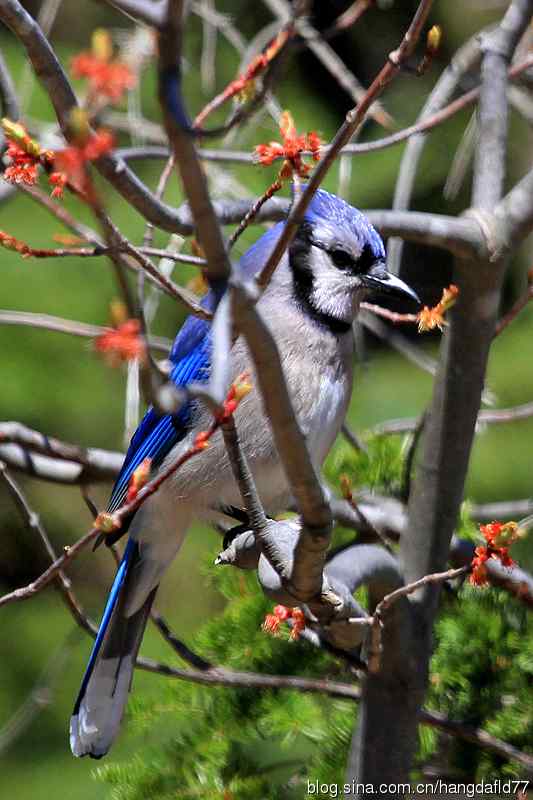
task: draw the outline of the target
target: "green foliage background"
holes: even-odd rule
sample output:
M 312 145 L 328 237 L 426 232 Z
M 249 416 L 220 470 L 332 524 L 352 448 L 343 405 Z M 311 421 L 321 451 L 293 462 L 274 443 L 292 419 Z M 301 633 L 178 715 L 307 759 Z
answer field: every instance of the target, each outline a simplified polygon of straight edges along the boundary
M 29 602 L 3 607 L 0 643 L 0 731 L 39 682 L 42 671 L 60 654 L 64 662 L 50 684 L 53 700 L 1 757 L 0 788 L 26 800 L 53 794 L 79 800 L 86 798 L 249 797 L 301 798 L 305 779 L 339 782 L 356 711 L 348 702 L 286 693 L 272 696 L 238 690 L 205 689 L 138 672 L 130 708 L 132 719 L 102 771 L 107 781 L 93 780 L 95 763 L 71 758 L 67 742 L 68 717 L 90 647 L 52 589 Z M 477 724 L 521 747 L 531 740 L 531 625 L 521 608 L 500 593 L 460 591 L 459 598 L 446 601 L 438 628 L 429 706 Z M 0 326 L 0 419 L 17 419 L 43 432 L 88 445 L 123 448 L 124 372 L 109 369 L 83 340 L 49 332 Z M 208 570 L 220 542 L 213 531 L 195 528 L 165 582 L 158 604 L 177 632 L 215 662 L 269 673 L 344 676 L 341 665 L 300 645 L 268 638 L 258 630 L 268 604 L 257 592 L 253 577 Z M 116 291 L 108 265 L 102 260 L 23 261 L 14 253 L 1 251 L 1 307 L 42 312 L 103 324 Z M 359 432 L 385 419 L 420 413 L 429 399 L 432 384 L 428 376 L 371 340 L 355 378 L 357 386 L 348 419 Z M 468 482 L 468 497 L 477 502 L 531 495 L 531 422 L 490 427 L 476 440 Z M 290 108 L 300 130 L 317 129 L 326 140 L 333 134 L 350 102 L 342 93 L 334 93 L 316 62 L 299 55 L 290 65 L 277 93 L 283 107 Z M 465 16 L 462 2 L 436 2 L 432 19 L 444 25 L 444 51 L 424 79 L 401 76 L 386 95 L 385 103 L 400 127 L 412 121 L 454 48 L 493 17 L 476 6 Z M 401 35 L 415 2 L 395 3 L 385 12 L 374 11 L 338 42 L 339 52 L 363 81 L 368 81 Z M 533 396 L 530 350 L 531 313 L 527 310 L 493 348 L 488 383 L 499 407 L 524 402 Z M 456 213 L 469 201 L 466 189 L 454 204 L 444 203 L 441 188 L 469 114 L 465 113 L 432 133 L 417 179 L 416 208 Z M 29 581 L 47 564 L 29 533 L 22 527 L 6 494 L 0 489 L 0 589 L 5 590 Z M 77 491 L 20 479 L 58 549 L 79 537 L 91 521 Z M 348 200 L 361 208 L 388 207 L 403 146 L 354 159 Z M 99 25 L 124 29 L 128 21 L 96 4 L 65 2 L 51 36 L 63 65 L 88 43 L 90 31 Z M 393 489 L 401 467 L 402 442 L 376 443 L 371 460 L 358 464 L 341 444 L 329 460 L 328 477 L 334 483 L 339 470 L 352 470 L 355 482 Z M 462 744 L 445 751 L 434 733 L 426 728 L 421 737 L 420 762 L 447 760 L 463 776 L 506 774 L 517 770 Z M 50 246 L 59 226 L 27 198 L 19 197 L 1 206 L 0 228 L 37 246 Z M 110 559 L 101 552 L 84 555 L 70 572 L 86 608 L 97 617 L 114 570 Z M 431 250 L 408 248 L 408 261 L 428 300 L 433 298 L 450 266 L 446 256 Z M 205 102 L 198 72 L 202 28 L 193 17 L 188 30 L 185 90 L 191 113 Z M 270 19 L 260 5 L 243 0 L 217 3 L 217 9 L 231 12 L 245 36 L 250 38 Z M 514 115 L 511 122 L 510 181 L 525 169 L 531 135 Z M 136 242 L 142 237 L 143 221 L 108 188 L 105 195 L 112 218 Z M 163 298 L 155 332 L 172 337 L 184 318 L 181 308 Z M 23 77 L 24 55 L 10 33 L 1 30 L 0 46 L 17 82 Z M 273 124 L 263 117 L 232 144 L 244 148 L 277 137 Z M 216 87 L 222 88 L 239 66 L 233 53 L 219 40 Z M 255 195 L 275 173 L 245 166 L 233 173 Z M 143 78 L 142 99 L 145 116 L 159 120 L 153 66 Z M 528 251 L 525 246 L 507 284 L 507 304 L 523 287 Z M 30 115 L 53 122 L 51 105 L 39 87 L 33 88 Z M 169 661 L 174 657 L 152 631 L 143 646 L 145 653 Z M 138 167 L 141 177 L 154 187 L 161 165 Z M 89 215 L 69 197 L 64 204 L 89 223 Z M 182 198 L 176 183 L 169 186 L 168 201 L 177 205 Z M 417 342 L 435 354 L 439 340 L 428 337 Z M 371 123 L 362 135 L 368 138 L 382 135 Z M 105 505 L 107 488 L 94 491 L 99 505 Z M 533 567 L 524 544 L 520 562 Z M 337 174 L 327 180 L 326 188 L 336 191 Z M 194 272 L 180 269 L 179 280 L 188 281 Z M 259 235 L 253 228 L 242 247 Z M 157 233 L 156 242 L 164 247 L 167 237 Z M 331 2 L 332 15 L 345 6 Z

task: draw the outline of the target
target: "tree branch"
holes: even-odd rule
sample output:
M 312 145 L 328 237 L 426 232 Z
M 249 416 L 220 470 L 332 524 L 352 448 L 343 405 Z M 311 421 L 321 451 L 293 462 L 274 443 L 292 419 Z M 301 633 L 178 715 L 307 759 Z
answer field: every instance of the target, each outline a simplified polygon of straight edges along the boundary
M 195 146 L 186 112 L 182 105 L 181 84 L 181 43 L 183 28 L 183 5 L 181 0 L 168 0 L 166 19 L 159 35 L 159 98 L 163 112 L 166 129 L 174 156 L 193 215 L 199 239 L 206 254 L 207 264 L 204 273 L 210 284 L 226 281 L 231 273 L 231 267 L 215 212 L 211 202 L 205 177 Z
M 233 314 L 237 327 L 244 336 L 252 356 L 267 415 L 271 419 L 276 446 L 302 518 L 302 532 L 295 549 L 291 583 L 295 597 L 307 601 L 321 596 L 324 587 L 322 574 L 326 551 L 329 545 L 332 524 L 331 513 L 316 472 L 310 458 L 305 439 L 296 420 L 284 378 L 278 351 L 274 338 L 254 306 L 248 289 L 234 277 L 231 288 L 233 303 Z
M 533 12 L 533 3 L 529 0 L 513 0 L 497 29 L 481 36 L 482 65 L 481 70 L 481 87 L 478 113 L 479 129 L 472 196 L 472 203 L 475 208 L 484 211 L 491 211 L 501 198 L 504 185 L 507 148 L 508 103 L 507 98 L 508 74 L 508 66 L 519 40 L 522 35 Z
M 365 89 L 358 80 L 348 69 L 337 53 L 309 22 L 306 18 L 301 18 L 295 21 L 296 30 L 303 39 L 309 49 L 330 74 L 333 78 L 351 98 L 355 103 L 359 103 L 364 97 Z M 280 21 L 285 22 L 291 17 L 291 10 L 287 0 L 262 0 Z M 368 113 L 377 123 L 390 129 L 393 123 L 392 118 L 383 108 L 381 102 L 377 101 L 370 106 Z
M 129 18 L 146 24 L 157 29 L 161 27 L 164 23 L 167 4 L 168 0 L 97 0 L 102 4 L 111 6 Z
M 442 74 L 420 113 L 418 121 L 420 123 L 437 113 L 447 104 L 464 76 L 478 65 L 481 57 L 477 35 L 472 38 L 457 51 L 449 65 Z M 427 139 L 425 133 L 420 133 L 415 136 L 411 137 L 403 154 L 393 200 L 393 211 L 398 212 L 405 212 L 409 207 L 419 162 Z M 388 242 L 387 253 L 388 270 L 397 275 L 400 270 L 403 242 L 395 237 Z
M 0 309 L 0 325 L 18 325 L 42 329 L 88 338 L 96 338 L 106 331 L 105 327 L 66 319 L 46 314 Z M 164 355 L 168 355 L 173 342 L 163 337 L 151 336 L 148 340 L 148 344 L 151 349 Z

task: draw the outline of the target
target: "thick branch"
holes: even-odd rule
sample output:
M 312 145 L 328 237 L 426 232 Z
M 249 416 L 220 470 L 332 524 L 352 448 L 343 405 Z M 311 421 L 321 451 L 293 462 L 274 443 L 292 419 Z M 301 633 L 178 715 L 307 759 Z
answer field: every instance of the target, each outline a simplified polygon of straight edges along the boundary
M 31 429 L 18 422 L 0 422 L 0 446 L 14 444 L 32 452 L 41 454 L 48 457 L 78 464 L 87 469 L 87 476 L 91 475 L 93 471 L 97 472 L 101 478 L 113 479 L 122 465 L 124 454 L 91 448 L 85 448 L 77 445 L 73 445 Z
M 451 315 L 451 325 L 444 339 L 444 351 L 436 381 L 433 400 L 426 426 L 422 456 L 410 503 L 410 535 L 402 541 L 402 554 L 407 582 L 411 582 L 427 574 L 441 571 L 446 562 L 451 537 L 462 495 L 465 476 L 483 388 L 488 354 L 494 331 L 504 270 L 504 262 L 479 261 L 475 263 L 459 260 L 455 278 L 460 288 L 459 300 Z M 437 594 L 431 589 L 415 596 L 426 619 L 432 619 Z M 529 18 L 521 0 L 516 7 L 522 8 L 520 30 L 525 27 Z M 506 105 L 506 93 L 498 96 L 498 102 Z M 499 199 L 493 195 L 493 204 Z M 481 211 L 488 210 L 485 204 Z
M 207 257 L 206 277 L 211 282 L 227 280 L 231 272 L 231 267 L 215 212 L 210 199 L 206 179 L 196 149 L 190 125 L 184 108 L 181 93 L 181 46 L 183 19 L 183 5 L 181 0 L 168 0 L 167 17 L 159 36 L 159 96 L 171 148 L 191 207 L 198 236 Z
M 491 211 L 501 197 L 504 185 L 507 150 L 508 104 L 507 99 L 508 67 L 517 44 L 533 13 L 533 2 L 529 0 L 514 0 L 509 7 L 501 23 L 495 30 L 483 35 L 481 41 L 482 59 L 481 86 L 478 115 L 479 131 L 475 165 L 472 202 L 475 208 Z
M 419 115 L 418 122 L 422 122 L 436 113 L 449 102 L 461 80 L 468 72 L 476 67 L 480 59 L 480 53 L 478 39 L 474 36 L 456 52 L 450 64 L 442 74 Z M 419 162 L 428 136 L 422 132 L 410 138 L 403 154 L 393 200 L 393 211 L 398 212 L 406 211 L 409 207 Z M 399 239 L 392 238 L 388 245 L 388 267 L 391 272 L 398 274 L 400 267 L 403 244 Z
M 123 454 L 91 448 L 87 450 L 89 465 L 84 465 L 79 463 L 38 454 L 33 454 L 30 450 L 15 444 L 0 444 L 0 458 L 11 468 L 27 474 L 32 477 L 51 482 L 69 485 L 76 485 L 91 482 L 109 481 L 117 476 L 123 461 Z
M 302 532 L 295 550 L 293 570 L 291 580 L 295 596 L 303 600 L 320 597 L 323 587 L 322 571 L 330 539 L 332 522 L 331 513 L 316 472 L 310 458 L 305 439 L 296 420 L 284 378 L 279 355 L 272 333 L 259 315 L 246 288 L 234 279 L 231 290 L 233 295 L 233 315 L 237 326 L 245 338 L 253 359 L 267 415 L 272 422 L 274 439 L 303 521 Z

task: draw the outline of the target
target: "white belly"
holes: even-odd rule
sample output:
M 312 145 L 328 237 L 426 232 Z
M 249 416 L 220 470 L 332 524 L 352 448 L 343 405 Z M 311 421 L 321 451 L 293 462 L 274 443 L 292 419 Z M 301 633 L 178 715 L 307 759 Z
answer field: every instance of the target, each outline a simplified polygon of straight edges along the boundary
M 309 413 L 309 419 L 306 425 L 307 440 L 310 452 L 314 462 L 317 467 L 321 466 L 342 426 L 349 402 L 350 396 L 350 388 L 346 379 L 332 380 L 330 376 L 326 374 L 320 380 L 320 390 L 314 406 Z

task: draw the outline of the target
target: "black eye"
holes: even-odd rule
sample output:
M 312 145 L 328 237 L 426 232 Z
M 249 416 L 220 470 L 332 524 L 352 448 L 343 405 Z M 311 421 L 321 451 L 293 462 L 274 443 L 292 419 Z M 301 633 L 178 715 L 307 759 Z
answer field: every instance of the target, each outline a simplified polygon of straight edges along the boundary
M 353 269 L 354 267 L 354 261 L 351 255 L 345 251 L 340 249 L 336 249 L 330 252 L 330 257 L 335 267 L 342 270 Z
M 377 259 L 370 245 L 366 244 L 363 248 L 359 257 L 357 260 L 357 272 L 361 274 L 367 274 L 371 270 L 375 263 Z

